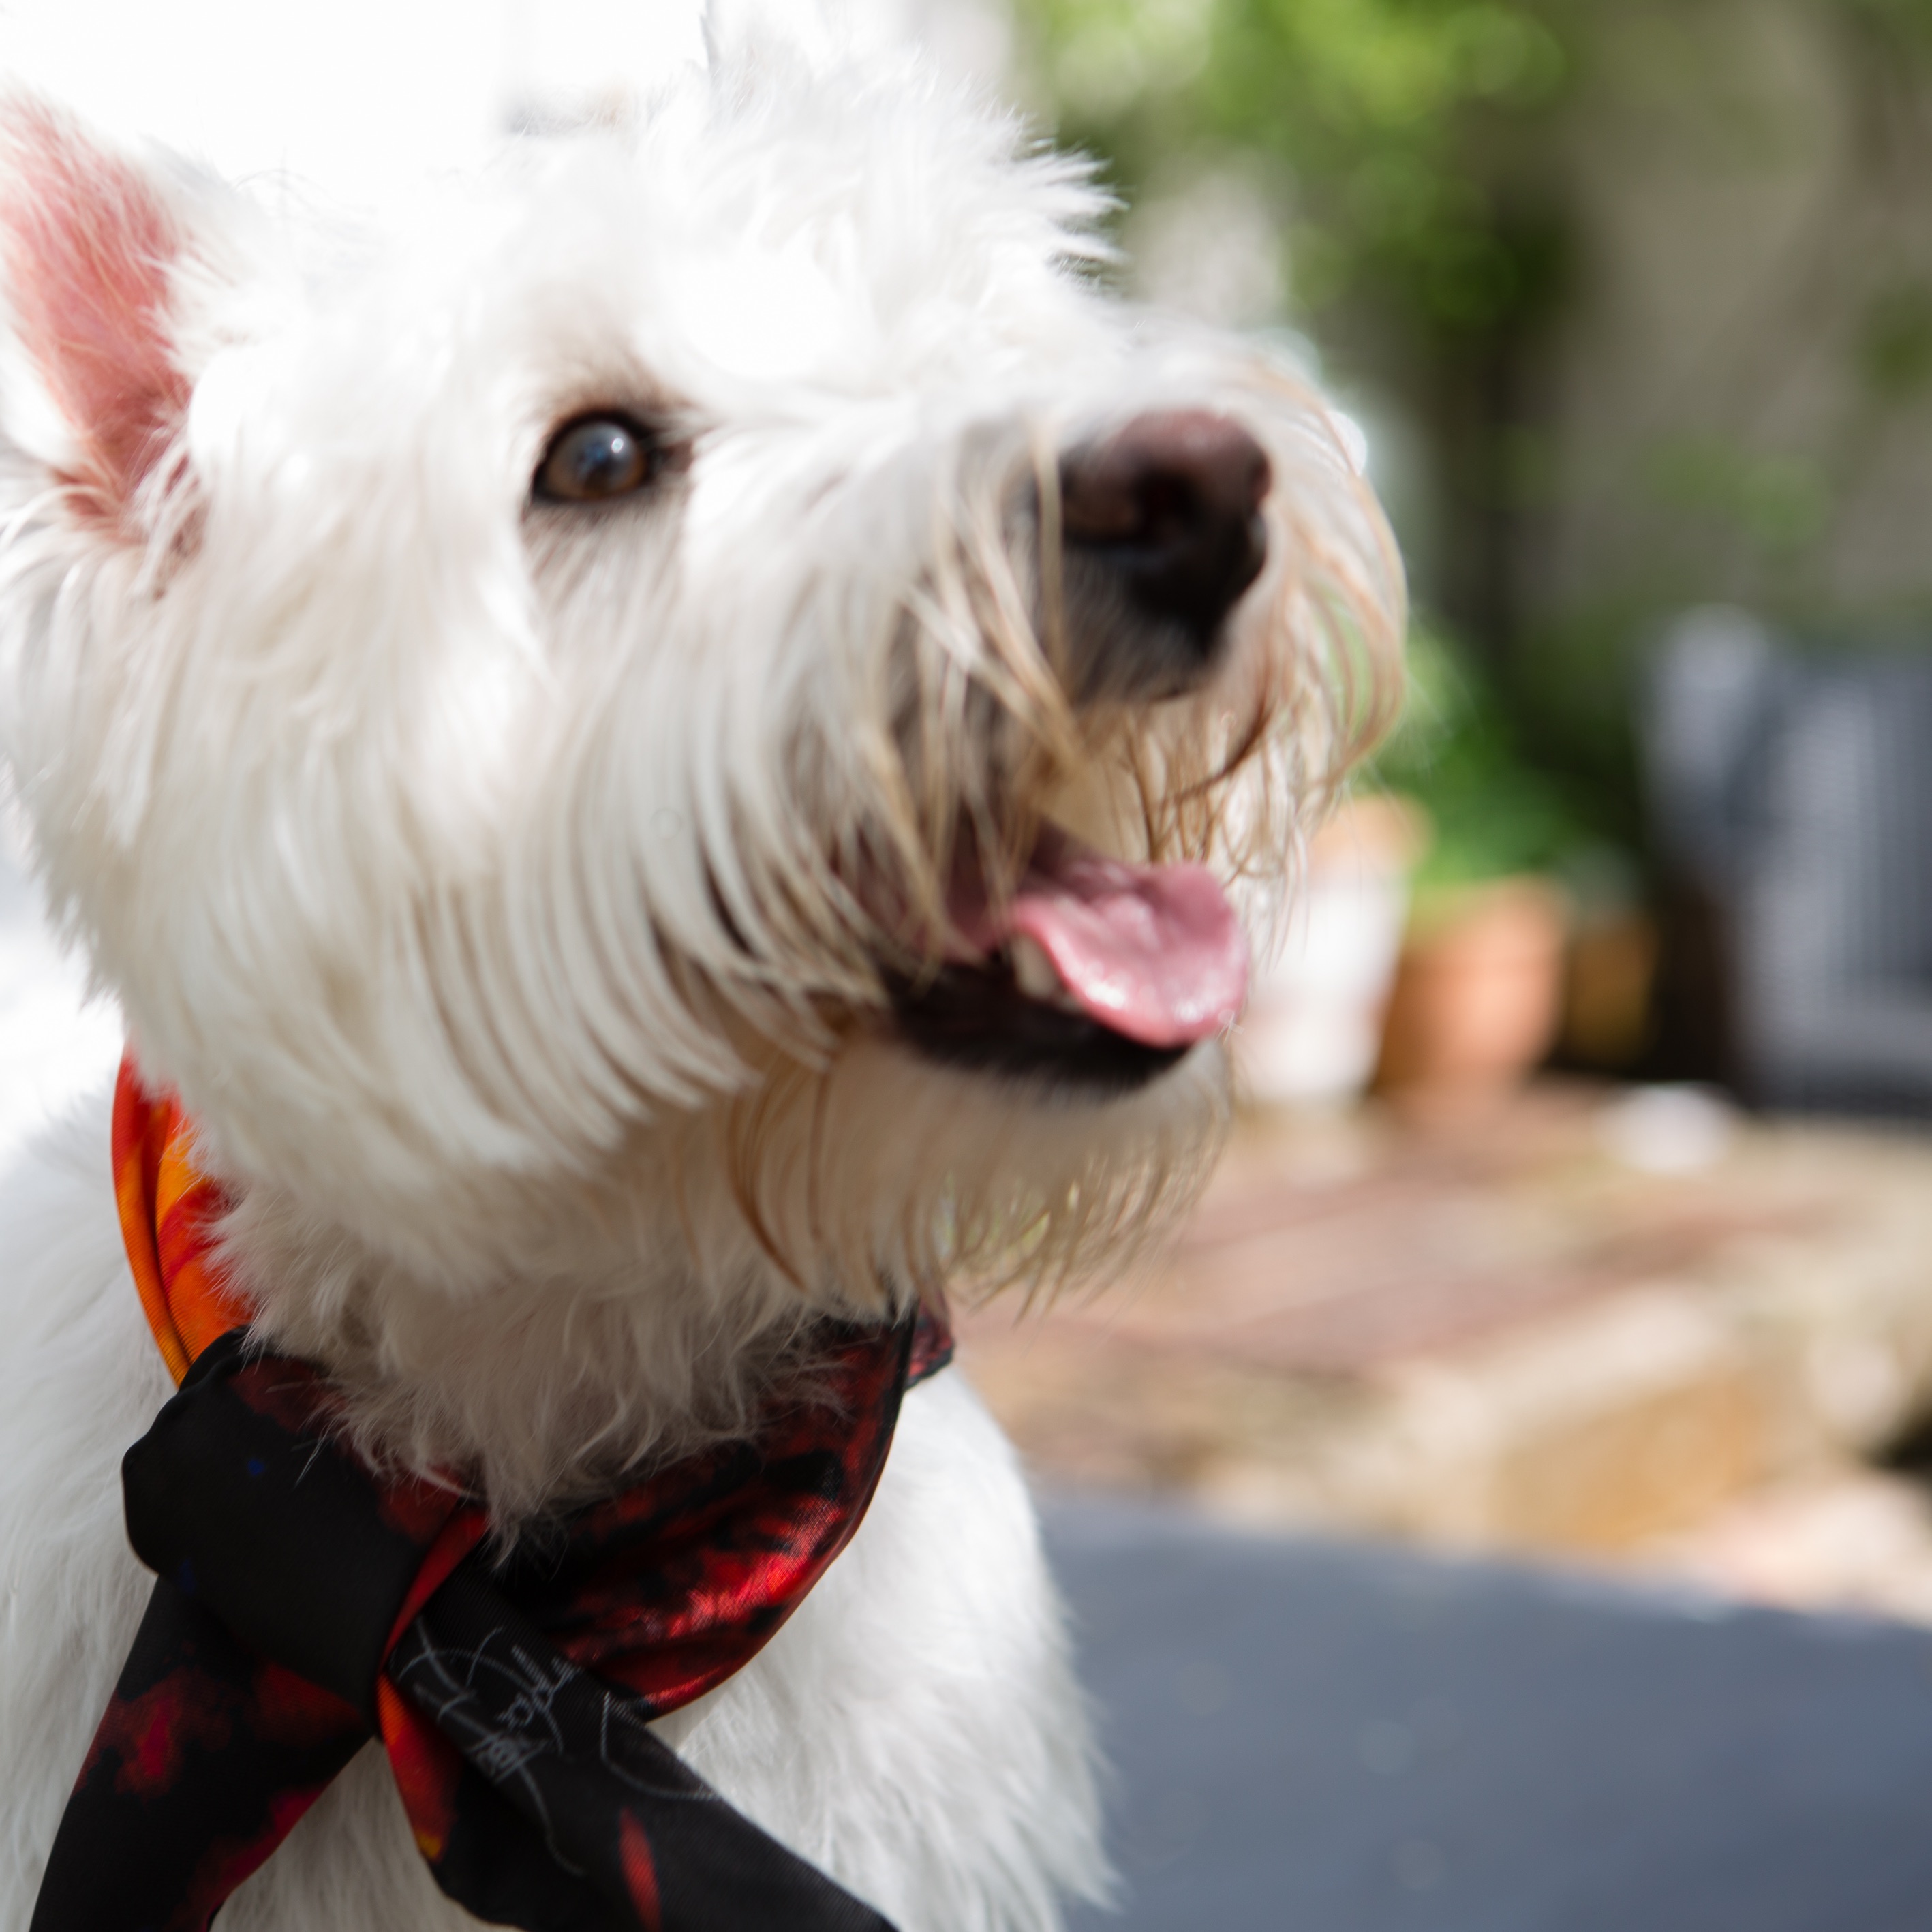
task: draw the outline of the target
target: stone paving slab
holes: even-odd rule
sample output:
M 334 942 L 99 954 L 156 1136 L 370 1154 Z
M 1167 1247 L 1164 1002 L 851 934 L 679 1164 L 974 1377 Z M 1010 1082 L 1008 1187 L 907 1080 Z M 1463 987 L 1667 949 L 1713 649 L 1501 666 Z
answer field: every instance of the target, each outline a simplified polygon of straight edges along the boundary
M 1630 1136 L 1630 1122 L 1654 1097 L 1552 1084 L 1478 1118 L 1406 1122 L 1372 1110 L 1322 1121 L 1248 1119 L 1192 1221 L 1144 1278 L 1016 1322 L 999 1303 L 962 1320 L 962 1358 L 1036 1467 L 1053 1478 L 1117 1490 L 1177 1492 L 1249 1520 L 1390 1531 L 1450 1544 L 1612 1555 L 1653 1546 L 1765 1489 L 1850 1469 L 1932 1403 L 1932 1140 L 1828 1124 L 1750 1122 L 1703 1108 L 1722 1125 L 1690 1161 Z
M 1080 1914 L 1074 1932 L 1921 1932 L 1932 1922 L 1932 1635 L 1898 1624 L 1728 1606 L 1707 1596 L 1643 1592 L 1495 1563 L 1445 1562 L 1383 1547 L 1234 1533 L 1169 1509 L 1061 1496 L 1047 1510 L 1049 1549 L 1082 1630 L 1082 1660 L 1116 1770 L 1111 1840 L 1126 1886 L 1122 1914 Z

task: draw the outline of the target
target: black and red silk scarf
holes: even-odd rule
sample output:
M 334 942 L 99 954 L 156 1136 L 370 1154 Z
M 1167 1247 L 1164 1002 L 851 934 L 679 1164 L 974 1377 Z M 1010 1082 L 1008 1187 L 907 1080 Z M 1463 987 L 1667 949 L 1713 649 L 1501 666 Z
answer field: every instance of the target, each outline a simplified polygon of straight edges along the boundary
M 193 1124 L 123 1061 L 112 1123 L 117 1196 L 136 1288 L 180 1388 L 122 1466 L 129 1538 L 158 1576 L 147 1612 L 72 1795 L 46 1871 L 31 1932 L 200 1932 L 372 1735 L 381 1737 L 420 1851 L 444 1892 L 482 1920 L 538 1932 L 891 1932 L 882 1917 L 765 1834 L 704 1784 L 647 1727 L 739 1670 L 782 1624 L 853 1534 L 880 1478 L 904 1387 L 944 1365 L 951 1342 L 938 1311 L 890 1330 L 827 1325 L 812 1399 L 772 1406 L 749 1438 L 678 1461 L 489 1561 L 484 1511 L 453 1487 L 375 1477 L 331 1432 L 332 1396 L 314 1366 L 246 1346 L 247 1310 L 225 1288 L 211 1251 L 224 1198 L 193 1164 Z

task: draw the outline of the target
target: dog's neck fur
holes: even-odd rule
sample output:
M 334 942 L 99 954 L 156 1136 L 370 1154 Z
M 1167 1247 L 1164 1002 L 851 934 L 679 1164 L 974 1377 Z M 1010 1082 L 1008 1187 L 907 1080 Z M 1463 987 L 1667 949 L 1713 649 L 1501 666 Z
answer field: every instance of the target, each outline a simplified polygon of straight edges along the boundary
M 634 1168 L 527 1206 L 524 1223 L 488 1276 L 458 1288 L 426 1280 L 340 1229 L 320 1228 L 289 1194 L 267 1184 L 242 1185 L 224 1232 L 224 1256 L 258 1310 L 257 1333 L 271 1347 L 322 1364 L 346 1396 L 347 1426 L 364 1451 L 382 1464 L 458 1478 L 481 1492 L 506 1526 L 610 1486 L 640 1466 L 740 1431 L 776 1378 L 796 1366 L 816 1316 L 883 1313 L 877 1299 L 807 1294 L 750 1238 L 703 1258 L 692 1252 L 689 1205 Z
M 827 1067 L 769 1059 L 758 1081 L 704 1109 L 644 1126 L 602 1159 L 530 1174 L 472 1173 L 442 1198 L 376 1208 L 367 1227 L 348 1226 L 341 1198 L 238 1170 L 220 1159 L 218 1120 L 201 1151 L 236 1204 L 224 1231 L 226 1256 L 270 1346 L 322 1364 L 346 1393 L 350 1430 L 372 1456 L 416 1470 L 457 1473 L 508 1524 L 620 1480 L 627 1469 L 740 1430 L 776 1379 L 796 1372 L 819 1318 L 889 1322 L 939 1288 L 979 1295 L 1002 1282 L 1043 1286 L 1082 1276 L 1118 1278 L 1191 1199 L 1217 1151 L 1228 1107 L 1226 1055 L 1204 1045 L 1124 1110 L 1104 1096 L 1043 1090 L 1023 1108 L 1000 1084 L 926 1064 L 880 1032 L 857 1035 Z

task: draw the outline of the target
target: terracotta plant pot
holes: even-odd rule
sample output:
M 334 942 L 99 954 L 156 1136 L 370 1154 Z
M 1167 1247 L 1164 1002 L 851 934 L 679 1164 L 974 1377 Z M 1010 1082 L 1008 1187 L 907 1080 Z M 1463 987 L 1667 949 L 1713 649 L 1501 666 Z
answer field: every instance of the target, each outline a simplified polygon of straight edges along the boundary
M 1566 938 L 1565 904 L 1558 889 L 1541 878 L 1523 877 L 1436 890 L 1419 906 L 1404 945 L 1384 1028 L 1376 1084 L 1390 1093 L 1424 1097 L 1475 1098 L 1496 1094 L 1517 1084 L 1544 1058 L 1553 1042 L 1561 1018 Z
M 1568 1059 L 1585 1066 L 1609 1071 L 1624 1070 L 1636 1060 L 1650 1042 L 1652 1032 L 1652 1003 L 1660 944 L 1655 921 L 1642 911 L 1629 910 L 1584 923 L 1572 936 L 1561 1042 Z
M 1400 952 L 1408 907 L 1408 874 L 1428 841 L 1427 821 L 1418 807 L 1384 795 L 1371 794 L 1348 800 L 1310 843 L 1305 883 L 1278 953 L 1258 970 L 1250 1006 L 1234 1040 L 1244 1097 L 1266 1105 L 1322 1106 L 1354 1100 L 1366 1088 L 1376 1067 L 1384 1015 Z

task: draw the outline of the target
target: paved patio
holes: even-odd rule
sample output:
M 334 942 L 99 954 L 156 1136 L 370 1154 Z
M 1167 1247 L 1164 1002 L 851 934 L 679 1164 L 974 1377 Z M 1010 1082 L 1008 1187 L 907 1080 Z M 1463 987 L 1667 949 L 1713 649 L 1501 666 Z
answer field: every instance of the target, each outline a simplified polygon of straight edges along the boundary
M 1546 1084 L 1476 1116 L 1407 1120 L 1375 1108 L 1324 1119 L 1250 1118 L 1172 1252 L 1134 1282 L 1070 1300 L 1018 1325 L 1000 1304 L 964 1320 L 962 1352 L 972 1372 L 1041 1473 L 1056 1483 L 1188 1498 L 1238 1521 L 1394 1534 L 1450 1548 L 1536 1551 L 1651 1567 L 1767 1598 L 1932 1614 L 1932 1534 L 1916 1484 L 1872 1468 L 1869 1459 L 1932 1403 L 1932 1140 L 1877 1130 L 1744 1120 L 1706 1096 Z

